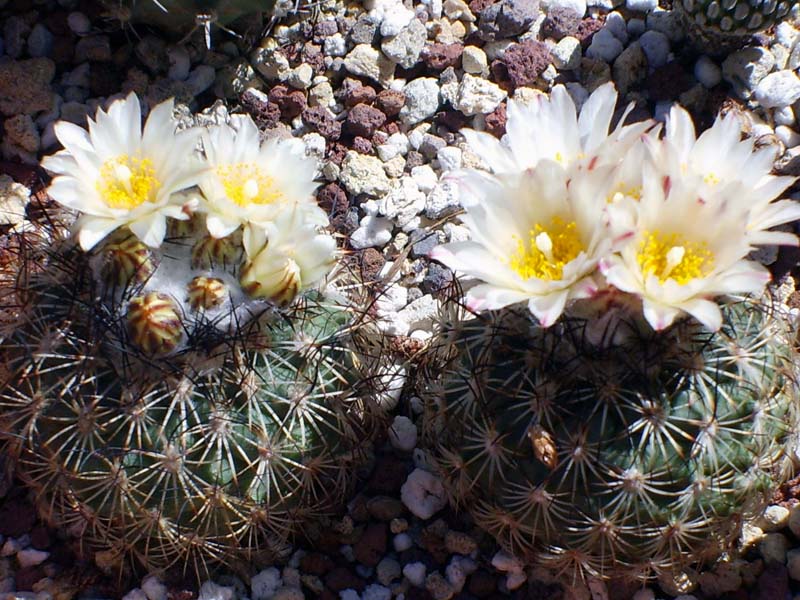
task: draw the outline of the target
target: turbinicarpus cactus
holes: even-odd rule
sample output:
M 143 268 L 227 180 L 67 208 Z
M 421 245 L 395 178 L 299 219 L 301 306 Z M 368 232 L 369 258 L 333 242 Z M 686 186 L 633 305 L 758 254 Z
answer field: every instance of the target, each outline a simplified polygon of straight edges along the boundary
M 55 199 L 81 212 L 80 221 L 59 207 L 48 209 L 46 224 L 20 241 L 19 274 L 2 280 L 18 282 L 9 295 L 17 321 L 0 332 L 0 355 L 5 369 L 0 380 L 0 431 L 7 451 L 17 458 L 17 473 L 34 491 L 43 515 L 80 536 L 108 566 L 126 565 L 129 558 L 151 570 L 181 569 L 201 577 L 219 561 L 234 565 L 274 558 L 293 535 L 343 502 L 368 454 L 369 443 L 383 419 L 376 403 L 384 390 L 381 370 L 387 356 L 355 295 L 339 285 L 340 293 L 315 291 L 315 283 L 332 267 L 334 241 L 320 229 L 327 220 L 310 197 L 314 167 L 306 158 L 283 156 L 284 142 L 259 144 L 258 133 L 250 120 L 212 132 L 204 139 L 206 159 L 211 161 L 215 143 L 222 143 L 228 163 L 216 160 L 197 171 L 191 155 L 170 156 L 174 125 L 160 131 L 149 148 L 154 110 L 140 140 L 136 140 L 139 107 L 132 96 L 99 115 L 92 132 L 95 140 L 113 140 L 121 123 L 129 127 L 127 141 L 137 154 L 83 145 L 78 160 L 69 157 L 78 128 L 57 129 L 67 149 L 45 165 L 58 174 L 49 191 Z M 158 194 L 170 181 L 201 184 L 206 193 L 190 193 L 161 205 Z M 159 209 L 179 217 L 197 207 L 191 219 L 164 218 Z M 159 152 L 176 163 L 163 165 L 149 158 Z M 98 221 L 113 231 L 98 239 L 95 234 Z M 280 176 L 293 179 L 295 189 L 280 186 Z M 297 192 L 305 205 L 287 202 Z M 99 164 L 94 173 L 77 164 Z M 193 153 L 197 137 L 184 147 Z
M 431 256 L 472 278 L 463 311 L 454 301 L 443 318 L 432 348 L 426 431 L 450 495 L 505 546 L 531 564 L 549 567 L 569 582 L 589 578 L 679 576 L 685 567 L 705 562 L 731 546 L 743 523 L 757 515 L 775 486 L 790 474 L 798 430 L 798 378 L 795 328 L 784 309 L 764 295 L 770 272 L 746 257 L 757 244 L 798 244 L 796 236 L 768 228 L 800 217 L 800 204 L 776 198 L 793 180 L 769 175 L 773 157 L 742 138 L 740 125 L 731 114 L 696 138 L 690 115 L 676 106 L 670 112 L 661 138 L 659 126 L 647 121 L 608 130 L 617 101 L 612 86 L 605 84 L 588 97 L 579 114 L 564 87 L 528 105 L 509 102 L 508 134 L 502 142 L 486 134 L 465 132 L 469 145 L 492 161 L 493 173 L 466 170 L 457 175 L 466 194 L 464 220 L 472 239 L 436 247 Z
M 516 555 L 558 573 L 567 581 L 594 576 L 643 578 L 671 574 L 715 557 L 732 546 L 743 523 L 759 515 L 776 483 L 789 475 L 798 418 L 794 331 L 767 306 L 750 299 L 725 304 L 723 327 L 715 334 L 686 319 L 657 334 L 645 324 L 622 320 L 597 343 L 588 319 L 568 316 L 549 329 L 541 329 L 527 309 L 505 309 L 469 319 L 452 304 L 442 323 L 433 383 L 428 393 L 428 435 L 435 447 L 446 486 L 456 504 L 467 507 L 476 521 Z

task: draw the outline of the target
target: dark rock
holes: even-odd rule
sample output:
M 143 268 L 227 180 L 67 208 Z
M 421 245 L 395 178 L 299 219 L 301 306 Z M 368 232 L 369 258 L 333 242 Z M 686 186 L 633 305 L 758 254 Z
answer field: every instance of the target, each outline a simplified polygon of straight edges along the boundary
M 479 29 L 483 37 L 488 40 L 504 39 L 524 33 L 531 25 L 539 14 L 539 0 L 501 0 L 501 2 L 491 5 L 481 12 L 479 22 Z
M 360 136 L 356 136 L 353 140 L 352 149 L 362 154 L 371 154 L 373 150 L 372 142 L 368 139 Z
M 279 107 L 284 118 L 291 119 L 301 114 L 307 106 L 307 102 L 304 92 L 297 90 L 289 90 L 288 86 L 278 85 L 271 88 L 268 95 L 270 101 Z
M 440 137 L 430 134 L 424 134 L 419 150 L 424 156 L 430 160 L 436 157 L 438 150 L 446 146 L 446 142 Z
M 372 86 L 359 85 L 354 86 L 350 86 L 345 89 L 343 100 L 346 107 L 351 108 L 359 104 L 372 104 L 376 98 L 376 91 Z
M 316 131 L 325 138 L 331 140 L 338 140 L 341 135 L 342 124 L 337 121 L 334 115 L 326 108 L 321 106 L 305 108 L 302 114 L 302 118 L 307 127 L 314 131 Z
M 250 89 L 241 94 L 240 101 L 245 110 L 254 120 L 259 127 L 265 129 L 272 129 L 280 120 L 281 114 L 280 107 L 276 104 L 268 101 L 267 96 L 262 93 L 255 90 Z
M 376 23 L 370 17 L 365 14 L 362 14 L 354 25 L 349 34 L 351 41 L 355 44 L 365 44 L 372 45 L 376 40 L 378 31 Z
M 321 47 L 315 44 L 309 42 L 304 45 L 301 57 L 301 61 L 310 65 L 312 68 L 315 75 L 319 75 L 325 71 L 324 56 Z
M 472 13 L 477 16 L 481 13 L 487 8 L 493 5 L 498 0 L 470 0 L 468 5 Z
M 579 25 L 581 21 L 581 15 L 571 8 L 559 6 L 555 6 L 550 8 L 545 18 L 542 23 L 540 33 L 543 38 L 552 38 L 558 41 L 568 36 L 575 36 Z
M 374 523 L 367 525 L 362 536 L 353 547 L 353 553 L 357 561 L 362 564 L 369 567 L 375 567 L 383 557 L 387 548 L 387 526 L 383 523 Z
M 303 555 L 300 561 L 300 568 L 302 572 L 314 575 L 321 576 L 330 571 L 335 565 L 334 561 L 328 556 L 319 552 L 310 552 Z
M 359 577 L 350 569 L 346 567 L 336 567 L 329 572 L 324 578 L 324 582 L 326 586 L 335 592 L 339 592 L 346 589 L 352 589 L 360 593 L 366 586 L 364 580 Z
M 18 537 L 26 533 L 30 532 L 36 521 L 36 514 L 32 505 L 21 499 L 13 499 L 5 502 L 0 510 L 0 534 L 9 537 Z
M 421 54 L 424 63 L 430 68 L 437 70 L 443 70 L 449 67 L 459 67 L 460 61 L 464 48 L 463 44 L 459 43 L 444 44 L 442 43 L 435 43 L 426 47 Z
M 479 569 L 470 575 L 467 584 L 467 589 L 470 593 L 479 598 L 483 598 L 492 597 L 495 593 L 497 589 L 497 579 L 495 575 L 483 569 Z
M 580 21 L 573 35 L 575 37 L 580 41 L 581 45 L 584 50 L 589 46 L 595 33 L 603 28 L 604 20 L 591 18 L 585 18 Z
M 375 496 L 368 501 L 366 506 L 371 516 L 380 521 L 390 521 L 401 516 L 404 510 L 404 505 L 399 499 L 389 496 Z
M 453 282 L 453 274 L 451 270 L 437 263 L 432 262 L 429 266 L 427 273 L 420 285 L 422 291 L 427 294 L 434 294 L 448 287 Z
M 676 62 L 672 62 L 655 69 L 648 77 L 646 83 L 646 87 L 649 94 L 649 99 L 653 101 L 672 100 L 677 99 L 679 95 L 691 88 L 692 84 L 692 78 L 680 63 Z
M 377 96 L 376 101 L 378 108 L 383 111 L 387 117 L 393 117 L 398 114 L 405 104 L 406 98 L 402 91 L 390 90 L 382 90 Z
M 34 584 L 47 576 L 44 569 L 43 565 L 35 565 L 21 568 L 14 573 L 16 588 L 19 591 L 32 591 Z
M 397 460 L 392 457 L 380 457 L 365 490 L 369 493 L 376 494 L 393 495 L 397 496 L 400 489 L 405 482 L 410 471 L 407 465 L 401 461 Z
M 367 138 L 372 137 L 376 130 L 383 125 L 386 120 L 386 116 L 380 109 L 362 103 L 355 106 L 349 111 L 345 122 L 345 130 L 352 135 Z
M 406 164 L 405 168 L 408 172 L 415 167 L 425 164 L 425 159 L 423 155 L 419 152 L 414 150 L 409 150 L 406 156 Z
M 485 130 L 495 136 L 499 138 L 505 134 L 506 130 L 507 113 L 506 104 L 502 103 L 492 112 L 485 116 Z
M 90 64 L 90 79 L 89 77 L 90 92 L 92 96 L 109 96 L 115 94 L 120 90 L 121 82 L 121 75 L 120 70 L 111 63 L 105 62 L 95 62 Z
M 429 255 L 432 249 L 439 244 L 438 236 L 435 232 L 431 232 L 420 229 L 412 231 L 410 238 L 412 245 L 411 256 L 414 258 L 425 257 Z
M 533 85 L 537 78 L 551 62 L 552 58 L 548 47 L 544 43 L 536 41 L 526 41 L 521 43 L 511 45 L 505 52 L 503 60 L 505 64 L 510 81 L 514 87 L 521 87 Z
M 382 254 L 374 248 L 367 248 L 361 252 L 360 257 L 361 276 L 365 282 L 374 281 L 378 276 L 386 261 Z
M 783 563 L 771 563 L 766 566 L 764 571 L 759 577 L 754 591 L 753 600 L 777 600 L 786 598 L 790 596 L 790 592 L 787 568 Z
M 313 39 L 316 43 L 320 44 L 324 43 L 324 39 L 338 33 L 338 26 L 336 20 L 332 19 L 328 19 L 326 20 L 320 21 L 315 24 L 314 29 Z
M 52 539 L 49 530 L 44 525 L 38 524 L 31 530 L 30 535 L 31 546 L 37 550 L 46 550 L 52 545 Z

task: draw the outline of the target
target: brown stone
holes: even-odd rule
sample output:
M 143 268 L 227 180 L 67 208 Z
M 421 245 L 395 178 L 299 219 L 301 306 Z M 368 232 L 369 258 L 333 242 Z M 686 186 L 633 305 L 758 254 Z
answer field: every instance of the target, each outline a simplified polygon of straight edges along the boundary
M 383 523 L 373 523 L 366 527 L 362 536 L 353 547 L 353 552 L 357 561 L 366 566 L 371 567 L 375 567 L 383 557 L 387 548 L 387 526 Z

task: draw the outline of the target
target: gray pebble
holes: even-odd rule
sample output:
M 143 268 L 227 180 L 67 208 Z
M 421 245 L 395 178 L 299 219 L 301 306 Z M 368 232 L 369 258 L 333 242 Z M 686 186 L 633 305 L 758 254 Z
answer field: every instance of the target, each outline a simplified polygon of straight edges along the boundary
M 43 24 L 37 23 L 33 28 L 27 39 L 28 54 L 32 57 L 41 57 L 48 56 L 52 53 L 53 45 L 53 35 Z

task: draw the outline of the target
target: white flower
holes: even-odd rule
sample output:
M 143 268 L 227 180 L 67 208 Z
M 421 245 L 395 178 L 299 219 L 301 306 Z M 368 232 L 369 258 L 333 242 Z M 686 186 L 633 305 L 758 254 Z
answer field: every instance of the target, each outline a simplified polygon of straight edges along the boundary
M 797 245 L 797 239 L 794 235 L 778 231 L 766 231 L 771 227 L 800 219 L 800 203 L 789 200 L 774 201 L 796 178 L 771 176 L 776 152 L 768 147 L 755 151 L 753 138 L 741 139 L 742 125 L 738 117 L 732 112 L 717 118 L 712 126 L 697 137 L 691 116 L 686 110 L 678 106 L 673 106 L 667 118 L 664 139 L 659 141 L 650 139 L 648 144 L 655 163 L 664 174 L 675 180 L 680 179 L 687 185 L 691 185 L 699 197 L 706 199 L 717 197 L 747 213 L 747 235 L 751 244 L 774 244 Z M 729 186 L 730 193 L 722 194 L 719 188 Z
M 200 209 L 207 213 L 206 221 L 209 233 L 216 238 L 225 237 L 241 225 L 249 223 L 265 224 L 275 220 L 278 214 L 296 204 L 302 208 L 309 223 L 321 226 L 328 225 L 327 215 L 316 203 L 313 193 L 317 186 L 314 180 L 318 165 L 316 160 L 304 156 L 302 141 L 271 139 L 260 144 L 259 131 L 250 116 L 238 119 L 238 129 L 226 124 L 209 128 L 203 135 L 203 144 L 210 169 L 199 185 L 206 200 Z
M 318 232 L 317 227 L 307 222 L 301 208 L 293 206 L 276 215 L 276 219 L 261 226 L 249 225 L 245 227 L 243 241 L 247 259 L 240 276 L 241 285 L 250 296 L 268 299 L 282 306 L 289 304 L 301 290 L 312 287 L 328 274 L 336 261 L 336 243 L 332 236 Z
M 463 221 L 471 232 L 471 241 L 450 243 L 434 248 L 431 257 L 462 273 L 476 277 L 484 282 L 468 291 L 468 305 L 472 310 L 496 309 L 525 300 L 529 308 L 546 328 L 557 320 L 569 300 L 591 296 L 598 288 L 591 276 L 599 260 L 610 251 L 609 231 L 604 218 L 605 199 L 611 180 L 611 173 L 604 168 L 575 174 L 569 179 L 567 171 L 556 162 L 545 159 L 534 169 L 514 175 L 493 176 L 475 171 L 461 173 L 464 185 L 472 188 L 470 195 L 481 200 L 467 205 Z
M 595 90 L 582 106 L 579 114 L 571 97 L 563 85 L 555 85 L 549 97 L 542 94 L 528 104 L 512 100 L 507 103 L 506 134 L 501 142 L 490 134 L 467 130 L 461 131 L 472 150 L 486 161 L 494 173 L 516 173 L 536 166 L 541 160 L 552 160 L 567 168 L 576 167 L 591 169 L 598 166 L 616 164 L 630 145 L 636 142 L 640 135 L 653 126 L 652 121 L 622 126 L 630 107 L 623 115 L 618 126 L 608 133 L 617 101 L 617 93 L 612 83 L 608 83 Z
M 142 131 L 140 103 L 133 92 L 125 99 L 113 102 L 107 112 L 99 109 L 94 120 L 89 119 L 89 131 L 67 122 L 56 123 L 55 133 L 65 149 L 41 161 L 45 169 L 57 174 L 47 191 L 51 197 L 64 206 L 82 213 L 77 223 L 78 239 L 83 250 L 89 250 L 113 230 L 126 225 L 144 243 L 152 247 L 160 246 L 166 231 L 166 216 L 184 220 L 189 217 L 172 199 L 173 194 L 197 184 L 204 170 L 201 162 L 193 157 L 199 134 L 195 131 L 175 132 L 175 124 L 172 119 L 173 101 L 166 101 L 153 108 Z
M 636 233 L 619 253 L 603 258 L 599 265 L 609 284 L 641 298 L 644 316 L 655 330 L 665 329 L 682 312 L 689 313 L 710 330 L 715 331 L 721 326 L 721 311 L 713 298 L 719 295 L 734 293 L 761 293 L 770 278 L 769 272 L 762 265 L 744 259 L 752 249 L 746 231 L 746 214 L 716 197 L 701 198 L 691 182 L 673 181 L 660 175 L 656 167 L 645 167 L 642 195 L 637 205 Z M 735 192 L 734 184 L 719 191 L 728 194 Z

